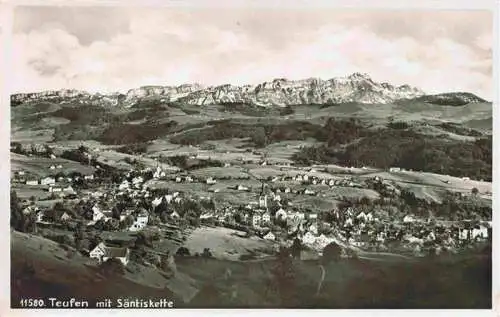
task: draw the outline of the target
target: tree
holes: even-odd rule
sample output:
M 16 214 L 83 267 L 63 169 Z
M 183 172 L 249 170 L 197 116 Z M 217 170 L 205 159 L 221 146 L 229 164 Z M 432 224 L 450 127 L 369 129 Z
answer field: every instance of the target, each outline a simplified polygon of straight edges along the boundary
M 327 264 L 331 262 L 336 262 L 340 260 L 342 252 L 342 249 L 337 243 L 333 242 L 329 244 L 323 249 L 323 254 L 321 260 L 322 264 Z
M 121 275 L 125 274 L 125 268 L 122 262 L 116 258 L 112 258 L 100 264 L 99 268 L 103 274 L 107 276 L 116 275 Z
M 204 248 L 202 255 L 202 257 L 207 257 L 205 258 L 213 257 L 213 256 L 209 248 Z
M 166 254 L 166 255 L 161 256 L 161 261 L 160 266 L 162 270 L 170 274 L 170 276 L 176 276 L 174 275 L 178 272 L 177 271 L 176 265 L 174 257 L 170 254 Z
M 291 254 L 293 258 L 300 259 L 300 256 L 302 248 L 302 244 L 300 240 L 301 239 L 295 238 L 291 247 Z
M 275 263 L 271 270 L 272 276 L 271 286 L 276 290 L 281 303 L 279 303 L 285 307 L 291 307 L 297 304 L 298 300 L 298 291 L 296 283 L 296 274 L 294 265 L 288 249 L 281 247 Z
M 184 247 L 181 247 L 177 250 L 176 255 L 179 256 L 189 256 L 190 254 L 190 252 L 188 248 Z
M 477 195 L 479 192 L 479 190 L 475 187 L 473 188 L 472 188 L 471 192 L 473 195 Z

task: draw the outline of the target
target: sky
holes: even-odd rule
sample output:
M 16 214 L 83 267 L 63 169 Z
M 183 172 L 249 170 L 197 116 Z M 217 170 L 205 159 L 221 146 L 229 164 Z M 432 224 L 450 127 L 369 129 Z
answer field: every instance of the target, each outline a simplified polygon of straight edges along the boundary
M 276 78 L 301 79 L 313 77 L 327 79 L 357 72 L 368 73 L 373 80 L 397 85 L 408 84 L 422 89 L 428 93 L 459 91 L 471 92 L 489 100 L 493 98 L 492 51 L 493 14 L 488 11 L 453 11 L 351 10 L 331 8 L 314 9 L 282 8 L 206 8 L 172 7 L 168 8 L 128 7 L 34 7 L 15 7 L 13 24 L 11 85 L 14 92 L 25 92 L 69 88 L 103 92 L 122 91 L 146 85 L 175 85 L 187 83 L 198 83 L 204 85 L 235 84 L 256 84 Z

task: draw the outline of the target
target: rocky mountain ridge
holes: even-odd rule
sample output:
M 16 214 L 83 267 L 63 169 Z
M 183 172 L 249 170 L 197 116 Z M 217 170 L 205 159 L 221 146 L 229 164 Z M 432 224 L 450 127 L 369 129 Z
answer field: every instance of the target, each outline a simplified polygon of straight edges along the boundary
M 468 93 L 451 93 L 453 98 L 448 96 L 442 97 L 426 98 L 426 94 L 422 90 L 408 85 L 396 86 L 386 83 L 375 82 L 366 74 L 354 73 L 348 76 L 332 78 L 328 80 L 312 78 L 301 80 L 290 80 L 279 78 L 256 85 L 224 85 L 204 87 L 198 84 L 188 84 L 177 86 L 145 86 L 129 90 L 126 94 L 116 93 L 104 95 L 99 93 L 93 94 L 83 91 L 66 89 L 64 90 L 17 94 L 11 96 L 11 101 L 13 106 L 32 101 L 57 101 L 85 103 L 105 105 L 130 107 L 144 99 L 151 98 L 157 98 L 164 102 L 180 102 L 193 105 L 230 104 L 230 103 L 249 104 L 267 107 L 274 106 L 282 107 L 305 104 L 337 104 L 353 102 L 368 104 L 388 104 L 398 100 L 421 99 L 425 102 L 439 99 L 443 101 L 450 100 L 456 102 L 457 98 L 465 103 L 485 101 L 480 98 Z

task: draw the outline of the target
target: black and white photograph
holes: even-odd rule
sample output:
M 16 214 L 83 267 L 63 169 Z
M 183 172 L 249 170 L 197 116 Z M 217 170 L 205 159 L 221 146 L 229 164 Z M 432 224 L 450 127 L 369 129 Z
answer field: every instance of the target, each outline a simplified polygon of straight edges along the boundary
M 493 204 L 493 107 L 499 85 L 494 75 L 495 1 L 481 9 L 403 7 L 411 1 L 398 1 L 399 8 L 321 5 L 287 5 L 283 2 L 241 1 L 231 6 L 214 1 L 214 5 L 118 5 L 76 5 L 68 1 L 52 5 L 10 4 L 10 23 L 2 23 L 4 72 L 3 81 L 9 94 L 4 125 L 10 124 L 10 209 L 10 309 L 234 309 L 492 309 L 494 305 L 492 264 Z

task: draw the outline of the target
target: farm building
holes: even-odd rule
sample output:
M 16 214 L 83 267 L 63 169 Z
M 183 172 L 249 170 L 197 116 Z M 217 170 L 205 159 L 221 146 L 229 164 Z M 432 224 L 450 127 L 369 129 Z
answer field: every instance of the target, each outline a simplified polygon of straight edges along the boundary
M 267 234 L 263 236 L 263 239 L 272 241 L 276 240 L 276 236 L 271 232 L 268 232 Z
M 26 185 L 34 186 L 39 184 L 38 180 L 27 180 L 26 183 Z
M 52 185 L 56 183 L 55 179 L 52 177 L 45 177 L 47 178 L 43 178 L 40 182 L 41 185 Z
M 97 259 L 101 263 L 113 258 L 121 261 L 124 266 L 128 264 L 130 252 L 128 248 L 124 248 L 110 247 L 106 246 L 102 241 L 100 244 L 95 247 L 92 251 L 90 251 L 89 257 Z

